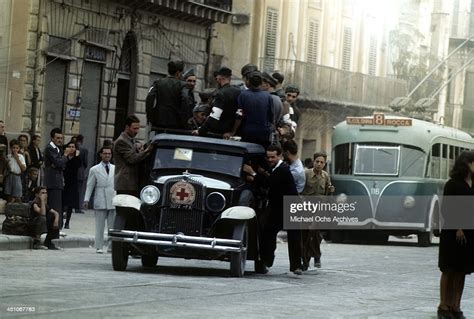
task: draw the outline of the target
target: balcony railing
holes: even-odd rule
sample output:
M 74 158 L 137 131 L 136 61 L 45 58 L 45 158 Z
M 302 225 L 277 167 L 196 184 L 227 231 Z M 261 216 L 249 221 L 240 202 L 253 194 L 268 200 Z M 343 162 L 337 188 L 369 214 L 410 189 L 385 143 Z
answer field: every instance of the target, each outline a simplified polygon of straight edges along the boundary
M 301 93 L 301 97 L 310 100 L 323 101 L 327 102 L 362 106 L 367 107 L 388 107 L 389 103 L 396 97 L 400 96 L 404 96 L 408 93 L 406 81 L 388 78 L 371 76 L 360 73 L 355 73 L 320 65 L 293 60 L 260 58 L 260 68 L 269 73 L 277 70 L 285 75 L 284 86 L 293 84 L 299 87 Z

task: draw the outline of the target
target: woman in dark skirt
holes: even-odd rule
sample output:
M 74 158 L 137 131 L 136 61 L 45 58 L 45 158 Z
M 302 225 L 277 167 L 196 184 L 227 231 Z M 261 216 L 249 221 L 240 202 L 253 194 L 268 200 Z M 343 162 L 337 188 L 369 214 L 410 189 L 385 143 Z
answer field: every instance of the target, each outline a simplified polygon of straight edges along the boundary
M 68 158 L 65 169 L 63 173 L 64 179 L 64 186 L 62 198 L 63 204 L 63 210 L 65 209 L 67 214 L 66 221 L 64 227 L 65 229 L 69 229 L 69 225 L 72 213 L 72 209 L 80 209 L 78 182 L 77 176 L 79 169 L 81 165 L 81 161 L 79 156 L 79 152 L 76 148 L 76 144 L 72 141 L 66 144 L 66 148 L 70 148 L 74 150 L 69 153 Z
M 474 217 L 474 207 L 471 203 L 474 193 L 473 183 L 474 173 L 474 152 L 467 151 L 460 154 L 456 160 L 450 175 L 450 180 L 445 184 L 442 205 L 442 213 L 444 221 L 443 229 L 441 231 L 439 251 L 439 267 L 442 273 L 440 283 L 440 303 L 438 307 L 438 318 L 464 318 L 460 306 L 466 274 L 471 274 L 474 270 L 474 229 L 461 229 L 460 226 Z

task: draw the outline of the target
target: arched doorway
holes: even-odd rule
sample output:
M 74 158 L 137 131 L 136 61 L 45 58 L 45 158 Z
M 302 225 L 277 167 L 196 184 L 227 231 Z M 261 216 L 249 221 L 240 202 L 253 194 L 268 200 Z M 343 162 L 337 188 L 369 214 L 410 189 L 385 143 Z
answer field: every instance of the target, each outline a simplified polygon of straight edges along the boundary
M 124 40 L 120 58 L 120 64 L 118 74 L 116 108 L 115 119 L 114 140 L 118 137 L 123 130 L 127 115 L 134 112 L 136 89 L 137 67 L 137 63 L 138 49 L 136 35 L 131 31 L 127 33 L 127 34 Z

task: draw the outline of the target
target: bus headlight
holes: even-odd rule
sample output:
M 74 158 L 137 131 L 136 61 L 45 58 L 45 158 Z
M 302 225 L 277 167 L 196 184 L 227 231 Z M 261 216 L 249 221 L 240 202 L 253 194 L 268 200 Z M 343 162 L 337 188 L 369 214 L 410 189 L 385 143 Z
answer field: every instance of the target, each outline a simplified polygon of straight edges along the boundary
M 148 205 L 152 205 L 156 204 L 159 200 L 161 195 L 159 190 L 156 186 L 152 185 L 148 185 L 143 188 L 140 194 L 140 197 L 143 202 Z
M 206 198 L 206 206 L 208 210 L 214 213 L 220 212 L 221 211 L 225 208 L 226 202 L 225 196 L 221 193 L 217 192 L 211 192 Z
M 413 208 L 415 205 L 416 201 L 414 197 L 412 196 L 406 196 L 403 200 L 403 207 L 406 208 Z
M 336 198 L 336 202 L 339 203 L 346 203 L 348 198 L 346 194 L 344 193 L 339 194 Z

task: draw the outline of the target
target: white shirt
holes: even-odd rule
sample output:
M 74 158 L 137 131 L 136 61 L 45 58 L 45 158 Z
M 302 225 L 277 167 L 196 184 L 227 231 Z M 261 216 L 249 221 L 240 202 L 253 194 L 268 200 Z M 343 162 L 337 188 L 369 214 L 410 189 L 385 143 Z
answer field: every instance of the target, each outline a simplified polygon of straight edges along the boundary
M 291 162 L 290 169 L 292 175 L 293 175 L 298 193 L 302 192 L 305 186 L 306 179 L 304 166 L 303 165 L 300 159 L 295 160 L 292 164 Z
M 13 156 L 14 155 L 9 154 L 8 156 L 8 160 L 11 172 L 15 174 L 21 174 L 21 169 L 19 165 Z M 25 166 L 26 166 L 26 163 L 23 155 L 22 154 L 18 154 L 19 159 L 21 163 Z
M 48 144 L 50 145 L 54 148 L 55 148 L 58 153 L 60 153 L 60 149 L 56 146 L 57 145 L 52 142 L 54 141 L 52 141 Z

